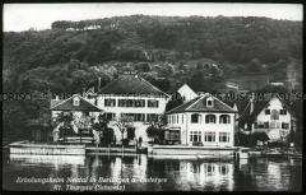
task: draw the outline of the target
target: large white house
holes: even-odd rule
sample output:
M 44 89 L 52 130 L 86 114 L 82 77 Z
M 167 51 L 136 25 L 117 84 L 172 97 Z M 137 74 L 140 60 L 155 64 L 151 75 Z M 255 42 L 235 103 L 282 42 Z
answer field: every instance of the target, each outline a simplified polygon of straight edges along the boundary
M 271 141 L 282 140 L 288 135 L 291 130 L 295 131 L 295 120 L 290 109 L 290 105 L 278 95 L 276 94 L 266 94 L 269 96 L 261 99 L 257 98 L 253 95 L 242 114 L 238 119 L 240 127 L 251 133 L 258 132 L 265 132 L 268 136 Z
M 157 122 L 159 118 L 165 112 L 166 104 L 171 97 L 141 77 L 135 74 L 123 74 L 113 81 L 108 84 L 104 87 L 99 90 L 96 98 L 95 98 L 90 101 L 96 101 L 96 105 L 104 111 L 110 121 L 109 126 L 115 130 L 117 141 L 121 141 L 121 134 L 116 124 L 120 119 L 126 116 L 132 119 L 132 125 L 135 129 L 135 133 L 136 139 L 142 138 L 144 144 L 145 143 L 150 140 L 147 136 L 146 131 L 147 127 L 153 122 Z
M 234 134 L 236 115 L 237 111 L 212 95 L 206 93 L 204 94 L 200 94 L 200 96 L 195 98 L 190 101 L 183 104 L 167 112 L 167 127 L 168 131 L 165 136 L 167 140 L 179 140 L 180 144 L 187 145 L 203 145 L 203 147 L 234 147 Z

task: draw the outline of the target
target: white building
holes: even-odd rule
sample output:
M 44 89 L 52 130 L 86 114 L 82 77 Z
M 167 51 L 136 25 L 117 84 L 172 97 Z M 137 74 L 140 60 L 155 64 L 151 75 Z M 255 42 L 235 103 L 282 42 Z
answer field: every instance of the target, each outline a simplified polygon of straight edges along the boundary
M 168 124 L 167 129 L 169 130 L 165 136 L 167 140 L 179 140 L 180 144 L 187 145 L 203 145 L 203 147 L 234 147 L 234 135 L 235 119 L 237 111 L 210 94 L 206 93 L 207 94 L 202 94 L 194 99 L 186 103 L 167 112 L 167 118 Z
M 268 136 L 271 141 L 282 140 L 288 135 L 290 131 L 295 129 L 295 122 L 294 124 L 295 119 L 292 114 L 290 110 L 290 106 L 281 98 L 277 95 L 270 95 L 269 99 L 263 100 L 258 100 L 253 96 L 239 119 L 239 126 L 252 133 L 257 132 L 265 132 Z
M 58 98 L 51 100 L 51 104 L 50 106 L 52 118 L 53 121 L 57 121 L 59 113 L 60 114 L 68 115 L 72 114 L 73 119 L 70 124 L 71 124 L 73 130 L 69 134 L 68 138 L 66 138 L 66 142 L 73 143 L 93 143 L 94 140 L 90 130 L 93 123 L 98 121 L 98 115 L 103 114 L 103 110 L 92 103 L 87 99 L 78 94 L 76 94 L 66 99 L 62 100 Z M 60 132 L 60 128 L 65 124 L 61 121 L 53 130 L 52 135 L 53 133 L 53 141 L 58 141 L 64 138 L 59 136 Z
M 116 79 L 99 90 L 96 100 L 94 99 L 91 101 L 96 101 L 97 106 L 105 111 L 109 120 L 111 120 L 108 126 L 115 130 L 117 141 L 121 141 L 121 134 L 118 128 L 115 124 L 121 118 L 126 116 L 131 117 L 133 122 L 132 126 L 135 127 L 135 133 L 136 139 L 142 138 L 144 144 L 149 141 L 146 132 L 147 127 L 153 122 L 157 122 L 160 116 L 164 114 L 167 102 L 170 98 L 170 96 L 157 88 L 147 81 L 139 76 L 135 74 L 126 74 L 120 76 Z
M 135 135 L 136 139 L 142 138 L 144 144 L 146 144 L 149 140 L 146 133 L 146 129 L 153 123 L 158 121 L 165 111 L 166 105 L 170 97 L 169 95 L 160 90 L 144 79 L 135 74 L 126 74 L 120 76 L 98 91 L 98 93 L 84 93 L 83 96 L 79 95 L 74 95 L 71 97 L 64 100 L 55 99 L 51 100 L 51 104 L 52 116 L 55 117 L 62 112 L 73 112 L 76 124 L 80 120 L 89 119 L 93 118 L 96 123 L 100 114 L 106 114 L 107 118 L 110 120 L 109 127 L 113 129 L 115 134 L 117 143 L 121 143 L 122 135 L 117 125 L 122 118 L 127 117 L 131 119 L 130 126 L 135 128 Z M 126 138 L 127 133 L 126 131 L 123 138 Z
M 97 117 L 104 112 L 103 111 L 103 110 L 92 103 L 87 99 L 78 94 L 75 94 L 69 98 L 62 100 L 58 99 L 58 98 L 51 100 L 51 104 L 50 108 L 52 113 L 52 118 L 55 119 L 60 113 L 65 112 L 71 112 L 76 120 L 88 117 L 93 117 L 95 121 L 97 121 Z
M 187 102 L 199 96 L 198 95 L 198 94 L 191 89 L 187 84 L 184 84 L 184 85 L 180 87 L 177 91 L 181 96 L 183 98 L 183 102 Z

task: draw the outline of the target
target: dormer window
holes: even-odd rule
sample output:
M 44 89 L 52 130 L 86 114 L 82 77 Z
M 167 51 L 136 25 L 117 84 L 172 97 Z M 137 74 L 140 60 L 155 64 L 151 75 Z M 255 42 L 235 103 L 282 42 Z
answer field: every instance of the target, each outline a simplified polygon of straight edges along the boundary
M 73 105 L 75 106 L 79 106 L 80 104 L 80 99 L 77 97 L 73 99 Z
M 206 102 L 207 107 L 213 107 L 213 97 L 212 99 L 211 97 L 207 99 Z

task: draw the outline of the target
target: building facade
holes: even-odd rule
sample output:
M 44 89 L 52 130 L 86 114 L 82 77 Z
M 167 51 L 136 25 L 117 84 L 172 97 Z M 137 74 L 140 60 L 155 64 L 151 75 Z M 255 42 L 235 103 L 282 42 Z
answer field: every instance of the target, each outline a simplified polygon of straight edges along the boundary
M 166 139 L 172 138 L 180 140 L 180 144 L 187 145 L 199 145 L 205 147 L 234 147 L 234 135 L 236 115 L 236 110 L 235 110 L 215 97 L 207 93 L 206 94 L 202 94 L 198 97 L 182 105 L 167 112 L 167 123 L 168 121 L 167 129 L 169 130 L 168 135 Z
M 102 88 L 96 93 L 92 92 L 81 95 L 76 95 L 64 100 L 55 99 L 51 101 L 52 118 L 56 117 L 60 112 L 72 112 L 76 121 L 83 119 L 87 117 L 94 121 L 92 122 L 97 122 L 99 114 L 105 114 L 109 122 L 108 126 L 113 129 L 116 137 L 116 143 L 121 144 L 122 134 L 118 126 L 118 124 L 125 118 L 129 118 L 130 122 L 129 126 L 135 129 L 135 138 L 139 140 L 140 137 L 145 145 L 149 140 L 146 131 L 147 127 L 153 123 L 157 122 L 164 113 L 167 103 L 170 98 L 170 96 L 157 88 L 147 81 L 136 74 L 123 74 Z M 126 138 L 127 134 L 126 130 L 122 138 Z
M 241 117 L 238 119 L 239 123 L 239 126 L 243 127 L 246 131 L 250 131 L 251 133 L 258 132 L 265 132 L 268 136 L 271 141 L 283 140 L 289 134 L 291 130 L 295 131 L 295 119 L 292 114 L 290 107 L 284 100 L 277 95 L 273 95 L 268 100 L 264 101 L 256 101 L 254 97 L 251 98 L 250 101 Z
M 118 142 L 120 141 L 122 136 L 121 133 L 116 125 L 122 118 L 127 117 L 131 118 L 132 122 L 132 125 L 135 129 L 135 135 L 136 139 L 142 138 L 144 144 L 148 142 L 149 140 L 146 133 L 146 129 L 153 123 L 158 121 L 160 117 L 164 114 L 167 102 L 170 98 L 170 96 L 157 88 L 147 81 L 139 76 L 135 74 L 126 74 L 120 76 L 116 79 L 101 89 L 98 93 L 96 99 L 90 101 L 96 101 L 96 105 L 100 108 L 104 110 L 107 117 L 110 120 L 109 127 L 114 129 L 116 137 Z

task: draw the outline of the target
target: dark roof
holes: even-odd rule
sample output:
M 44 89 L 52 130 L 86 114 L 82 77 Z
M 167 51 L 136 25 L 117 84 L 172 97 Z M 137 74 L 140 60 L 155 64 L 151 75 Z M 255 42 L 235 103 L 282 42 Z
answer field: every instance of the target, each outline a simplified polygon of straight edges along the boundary
M 167 112 L 167 114 L 175 113 L 190 112 L 226 112 L 235 113 L 236 111 L 231 107 L 215 97 L 209 94 L 204 94 L 189 101 Z M 208 97 L 212 97 L 214 101 L 213 106 L 214 107 L 207 107 L 206 105 L 206 101 Z
M 251 106 L 251 102 L 249 100 L 242 112 L 238 120 L 243 124 L 248 123 L 253 123 L 258 115 L 262 110 L 268 106 L 271 99 L 276 97 L 277 98 L 281 101 L 290 114 L 294 114 L 293 113 L 291 109 L 290 102 L 283 99 L 277 94 L 266 94 L 268 98 L 257 99 L 257 101 L 255 97 L 254 104 L 254 110 L 251 114 L 250 110 Z
M 165 96 L 169 97 L 169 95 L 159 89 L 144 79 L 137 75 L 131 75 L 133 74 L 129 75 L 122 75 L 120 76 L 116 79 L 99 90 L 99 93 L 106 94 L 123 94 L 127 95 L 131 94 L 146 95 L 158 95 Z
M 54 105 L 53 103 L 53 106 L 51 101 L 51 110 L 56 111 L 79 111 L 96 112 L 101 112 L 102 110 L 87 100 L 80 96 L 80 95 L 77 94 L 65 100 L 63 100 L 58 103 Z M 80 100 L 80 102 L 79 106 L 74 106 L 73 103 L 73 99 L 76 98 L 77 96 Z

